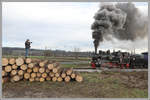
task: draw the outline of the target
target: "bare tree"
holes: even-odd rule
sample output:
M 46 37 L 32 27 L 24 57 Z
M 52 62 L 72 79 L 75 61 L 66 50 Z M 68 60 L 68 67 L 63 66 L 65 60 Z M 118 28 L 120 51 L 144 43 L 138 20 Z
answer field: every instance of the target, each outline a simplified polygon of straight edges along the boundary
M 51 50 L 49 48 L 48 50 L 46 46 L 45 49 L 43 53 L 45 57 L 47 57 L 51 56 Z
M 75 59 L 78 59 L 79 54 L 80 50 L 80 48 L 76 48 L 75 46 L 74 51 L 74 55 Z

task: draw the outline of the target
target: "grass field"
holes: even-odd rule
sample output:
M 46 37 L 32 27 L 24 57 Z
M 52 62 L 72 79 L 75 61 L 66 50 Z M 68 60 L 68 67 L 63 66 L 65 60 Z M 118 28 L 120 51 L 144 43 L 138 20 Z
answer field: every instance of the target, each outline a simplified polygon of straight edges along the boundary
M 4 84 L 3 87 L 3 97 L 11 98 L 15 97 L 16 98 L 42 98 L 40 97 L 47 98 L 56 98 L 54 97 L 63 98 L 147 98 L 148 96 L 148 73 L 146 72 L 103 72 L 101 73 L 81 73 L 84 79 L 85 80 L 81 83 L 75 82 L 64 83 L 66 82 L 55 82 L 47 81 L 42 83 L 38 82 L 34 82 L 22 81 L 15 83 L 11 83 L 9 82 Z
M 64 68 L 70 68 L 73 67 L 71 68 L 80 67 L 87 67 L 91 65 L 89 63 L 91 59 L 92 58 L 80 57 L 77 59 L 76 59 L 73 57 L 51 57 L 37 56 L 31 56 L 29 57 L 33 59 L 33 60 L 37 59 L 46 60 L 44 59 L 50 60 L 54 60 L 58 62 L 67 62 L 71 64 L 62 64 L 60 65 Z M 8 58 L 14 57 L 12 58 L 18 58 L 18 56 L 2 56 Z M 83 61 L 86 61 L 86 63 L 79 63 Z M 75 62 L 80 62 L 78 63 L 73 63 Z
M 77 59 L 74 58 L 76 57 L 52 57 L 38 56 L 29 56 L 29 58 L 38 59 L 44 60 L 45 59 L 50 60 L 54 60 L 64 62 L 68 61 L 66 62 L 79 61 L 90 61 L 91 59 L 92 58 L 84 57 L 80 57 Z M 2 56 L 4 57 L 9 58 L 13 57 L 16 58 L 19 56 L 13 56 L 9 55 L 11 56 Z M 24 56 L 23 55 L 23 57 L 24 57 Z

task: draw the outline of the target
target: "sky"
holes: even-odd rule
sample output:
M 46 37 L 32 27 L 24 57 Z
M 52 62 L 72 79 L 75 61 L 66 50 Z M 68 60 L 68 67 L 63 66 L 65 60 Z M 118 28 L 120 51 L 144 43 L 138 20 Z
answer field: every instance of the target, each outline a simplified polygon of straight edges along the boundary
M 37 49 L 49 49 L 54 50 L 59 49 L 69 51 L 73 51 L 75 47 L 76 48 L 79 48 L 81 52 L 82 51 L 94 51 L 94 49 L 92 35 L 91 25 L 94 21 L 93 17 L 99 8 L 100 4 L 99 2 L 3 2 L 2 5 L 2 33 L 3 31 L 2 38 L 2 46 L 5 47 L 24 47 L 24 42 L 28 39 L 33 42 L 31 46 L 32 48 Z M 135 42 L 125 41 L 121 41 L 114 39 L 112 40 L 114 41 L 104 41 L 100 44 L 99 49 L 104 50 L 109 50 L 107 49 L 113 50 L 113 49 L 126 51 L 130 51 L 135 49 L 138 53 L 143 52 L 148 50 L 148 38 L 146 38 L 142 40 L 136 40 Z M 141 3 L 137 2 L 135 3 L 134 3 L 143 15 L 148 15 L 148 3 L 143 2 Z

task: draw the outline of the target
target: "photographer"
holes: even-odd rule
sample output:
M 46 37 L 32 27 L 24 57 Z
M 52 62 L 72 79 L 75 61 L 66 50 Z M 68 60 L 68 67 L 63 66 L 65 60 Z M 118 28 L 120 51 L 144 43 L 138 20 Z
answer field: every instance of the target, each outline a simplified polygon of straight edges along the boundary
M 31 46 L 30 46 L 32 42 L 31 43 L 29 39 L 27 39 L 25 43 L 25 48 L 26 52 L 25 56 L 28 57 L 29 50 Z

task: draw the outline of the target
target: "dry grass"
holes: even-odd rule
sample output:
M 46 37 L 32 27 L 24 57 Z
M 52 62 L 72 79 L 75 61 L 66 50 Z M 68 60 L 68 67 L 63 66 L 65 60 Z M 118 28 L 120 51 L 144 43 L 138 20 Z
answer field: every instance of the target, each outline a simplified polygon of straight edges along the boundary
M 15 83 L 11 83 L 9 82 L 3 85 L 3 97 L 13 98 L 11 97 L 20 98 L 26 98 L 24 97 L 33 98 L 42 98 L 40 97 L 47 98 L 56 98 L 54 97 L 63 98 L 147 98 L 148 96 L 148 77 L 147 79 L 148 73 L 146 72 L 124 72 L 120 73 L 110 72 L 104 72 L 100 73 L 80 73 L 83 75 L 84 79 L 84 80 L 82 83 L 72 82 L 67 83 L 63 82 L 53 82 L 49 81 L 41 83 L 39 82 L 33 82 L 31 83 L 27 81 L 22 81 Z M 134 80 L 130 80 L 131 82 L 129 85 L 129 77 L 132 77 L 133 79 Z M 140 84 L 135 87 L 133 86 L 137 84 Z M 134 83 L 135 79 L 137 81 Z

